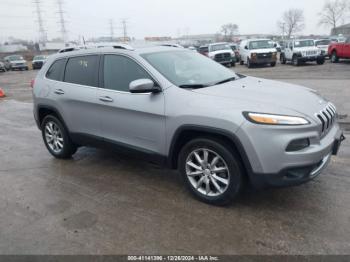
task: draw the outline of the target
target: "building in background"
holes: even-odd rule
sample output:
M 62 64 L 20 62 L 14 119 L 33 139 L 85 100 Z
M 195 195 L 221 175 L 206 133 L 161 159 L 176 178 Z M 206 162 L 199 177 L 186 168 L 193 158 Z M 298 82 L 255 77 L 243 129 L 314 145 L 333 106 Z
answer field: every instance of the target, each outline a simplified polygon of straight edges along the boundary
M 333 29 L 332 28 L 331 35 L 341 35 L 350 36 L 350 23 L 348 24 L 347 24 L 337 27 Z

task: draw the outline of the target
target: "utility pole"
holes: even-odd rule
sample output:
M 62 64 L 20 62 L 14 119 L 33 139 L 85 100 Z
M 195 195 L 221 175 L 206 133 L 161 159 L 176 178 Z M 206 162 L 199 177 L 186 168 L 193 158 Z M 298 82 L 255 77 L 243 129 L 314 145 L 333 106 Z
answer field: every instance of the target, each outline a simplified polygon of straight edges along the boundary
M 127 19 L 123 18 L 125 19 L 122 19 L 121 24 L 122 22 L 123 37 L 124 42 L 128 41 L 127 40 L 127 36 L 128 38 L 127 33 Z
M 65 12 L 63 8 L 63 0 L 57 0 L 57 4 L 58 8 L 59 19 L 58 23 L 60 24 L 60 29 L 62 37 L 62 39 L 64 43 L 68 42 L 68 37 L 66 27 L 66 21 L 64 17 L 64 14 Z
M 43 43 L 44 45 L 47 41 L 47 37 L 46 30 L 44 29 L 42 16 L 41 5 L 41 0 L 33 0 L 33 2 L 35 5 L 35 9 L 37 16 L 37 20 L 39 28 L 39 42 Z
M 111 19 L 109 20 L 110 32 L 111 42 L 113 42 L 114 36 L 114 24 L 113 19 Z

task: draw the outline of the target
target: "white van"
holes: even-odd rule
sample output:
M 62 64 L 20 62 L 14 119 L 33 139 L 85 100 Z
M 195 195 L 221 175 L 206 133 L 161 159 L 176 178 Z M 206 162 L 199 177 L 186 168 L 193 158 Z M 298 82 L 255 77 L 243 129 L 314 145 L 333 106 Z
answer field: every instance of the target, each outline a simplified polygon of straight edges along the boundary
M 240 65 L 246 64 L 249 69 L 255 64 L 270 64 L 273 68 L 276 64 L 277 58 L 277 51 L 276 46 L 272 40 L 266 39 L 251 39 L 247 40 L 243 40 L 240 45 Z

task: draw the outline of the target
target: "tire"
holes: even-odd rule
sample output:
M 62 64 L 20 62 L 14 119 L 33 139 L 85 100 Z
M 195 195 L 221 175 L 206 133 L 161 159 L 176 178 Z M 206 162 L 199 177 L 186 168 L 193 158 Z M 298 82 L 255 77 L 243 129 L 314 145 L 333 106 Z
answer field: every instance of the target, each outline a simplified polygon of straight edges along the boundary
M 286 60 L 285 56 L 282 54 L 281 54 L 280 58 L 281 64 L 286 64 L 287 61 Z
M 240 61 L 240 65 L 244 65 L 244 62 L 241 58 Z
M 323 65 L 325 62 L 325 58 L 320 58 L 322 59 L 317 59 L 316 63 L 319 65 Z
M 248 68 L 252 68 L 252 65 L 249 58 L 247 58 L 247 66 Z
M 332 63 L 338 63 L 339 61 L 339 59 L 337 55 L 336 51 L 333 51 L 331 57 L 332 58 L 330 58 Z
M 295 66 L 299 66 L 300 65 L 300 61 L 299 63 L 297 56 L 294 55 L 292 59 L 292 64 Z
M 236 65 L 235 61 L 234 63 L 233 61 L 231 64 L 232 67 L 235 67 Z
M 243 169 L 238 157 L 226 147 L 224 142 L 211 138 L 197 138 L 186 144 L 182 149 L 179 155 L 179 169 L 184 182 L 191 193 L 199 200 L 209 204 L 222 206 L 230 204 L 239 194 L 243 186 Z M 205 156 L 204 151 L 208 153 L 207 160 L 210 164 L 204 162 L 200 165 L 197 159 L 195 153 L 197 153 L 198 157 L 204 160 Z M 217 156 L 217 162 L 214 165 L 214 160 Z M 223 172 L 218 172 L 219 167 Z M 199 175 L 193 175 L 196 171 Z
M 62 122 L 56 117 L 52 115 L 48 115 L 43 119 L 41 126 L 42 135 L 45 145 L 48 150 L 55 158 L 62 159 L 69 159 L 77 150 L 77 146 L 72 142 L 70 138 L 67 130 Z M 56 139 L 53 141 L 51 140 Z
M 276 62 L 272 62 L 271 64 L 270 62 L 271 67 L 275 67 L 276 66 Z

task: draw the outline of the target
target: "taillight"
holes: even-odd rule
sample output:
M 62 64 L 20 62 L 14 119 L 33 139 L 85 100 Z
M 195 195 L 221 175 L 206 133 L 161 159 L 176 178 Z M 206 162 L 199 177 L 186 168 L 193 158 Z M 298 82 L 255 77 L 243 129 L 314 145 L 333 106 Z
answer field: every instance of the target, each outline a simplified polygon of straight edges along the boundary
M 34 88 L 35 80 L 36 79 L 32 79 L 30 83 L 31 88 Z

